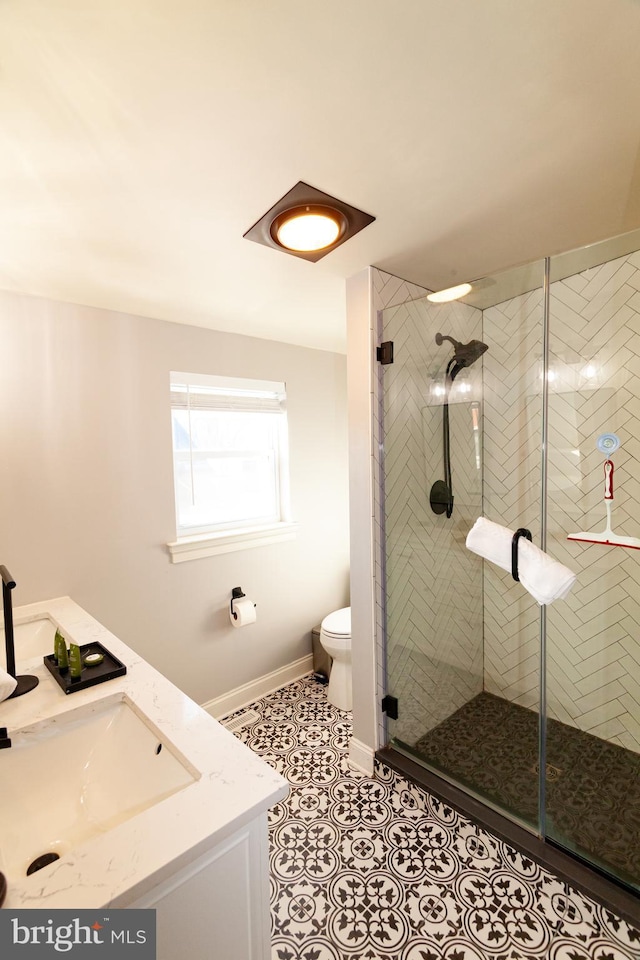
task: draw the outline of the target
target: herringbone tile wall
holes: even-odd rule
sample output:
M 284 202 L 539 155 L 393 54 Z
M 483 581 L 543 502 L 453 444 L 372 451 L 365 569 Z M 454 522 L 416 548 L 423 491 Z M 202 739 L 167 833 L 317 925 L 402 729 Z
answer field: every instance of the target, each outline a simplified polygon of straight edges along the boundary
M 480 513 L 509 527 L 527 526 L 540 543 L 542 292 L 537 290 L 482 311 L 458 303 L 439 307 L 422 300 L 385 310 L 383 339 L 394 339 L 397 363 L 384 369 L 385 473 L 388 689 L 401 700 L 401 715 L 391 734 L 410 743 L 482 689 L 535 709 L 539 699 L 540 608 L 518 583 L 490 564 L 481 565 L 463 546 L 467 531 Z M 640 752 L 640 551 L 567 541 L 567 532 L 604 529 L 603 459 L 595 444 L 601 432 L 616 432 L 623 443 L 615 462 L 614 531 L 640 537 L 640 252 L 551 284 L 551 314 L 548 470 L 548 552 L 579 574 L 569 598 L 547 607 L 547 692 L 549 716 Z M 451 444 L 455 506 L 451 521 L 431 513 L 428 497 L 432 482 L 442 478 L 441 385 L 449 350 L 434 343 L 437 330 L 461 340 L 484 339 L 490 349 L 469 372 L 468 392 L 451 395 Z M 477 470 L 471 404 L 481 400 L 482 474 Z
M 541 464 L 541 439 L 542 411 L 541 378 L 543 298 L 541 288 L 483 311 L 483 333 L 489 349 L 483 356 L 484 398 L 484 470 L 483 513 L 487 518 L 512 529 L 524 527 L 532 531 L 533 543 L 540 544 Z M 511 575 L 492 564 L 484 563 L 484 683 L 487 691 L 533 709 L 538 707 L 540 682 L 540 608 L 536 602 Z
M 640 751 L 640 551 L 565 540 L 568 533 L 605 529 L 603 454 L 596 449 L 596 438 L 605 431 L 618 434 L 622 446 L 614 456 L 614 494 L 612 524 L 614 532 L 640 538 L 640 251 L 551 284 L 551 373 L 549 411 L 549 552 L 578 573 L 577 583 L 565 602 L 548 607 L 548 711 L 558 719 L 635 751 Z
M 609 262 L 551 285 L 548 474 L 548 552 L 579 575 L 570 597 L 547 608 L 547 705 L 549 716 L 635 751 L 640 750 L 640 552 L 565 540 L 569 532 L 605 529 L 603 457 L 595 443 L 602 432 L 618 433 L 623 445 L 615 456 L 614 531 L 640 536 L 640 316 L 640 253 Z M 539 543 L 540 517 L 541 350 L 541 295 L 537 291 L 483 311 L 483 331 L 490 348 L 484 359 L 484 512 L 487 517 L 510 527 L 528 526 Z M 485 690 L 535 709 L 539 683 L 539 607 L 503 571 L 485 563 Z

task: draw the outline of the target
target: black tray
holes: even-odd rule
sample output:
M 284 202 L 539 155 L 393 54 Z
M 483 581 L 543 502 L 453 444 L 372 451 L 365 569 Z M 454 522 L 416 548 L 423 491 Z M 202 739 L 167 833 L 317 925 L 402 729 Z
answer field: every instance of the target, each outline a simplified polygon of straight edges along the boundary
M 71 678 L 68 670 L 62 675 L 59 670 L 53 654 L 43 656 L 44 664 L 65 693 L 69 694 L 126 674 L 126 666 L 99 642 L 93 642 L 79 646 L 82 660 L 89 653 L 102 653 L 104 658 L 100 664 L 91 667 L 83 666 L 80 678 Z

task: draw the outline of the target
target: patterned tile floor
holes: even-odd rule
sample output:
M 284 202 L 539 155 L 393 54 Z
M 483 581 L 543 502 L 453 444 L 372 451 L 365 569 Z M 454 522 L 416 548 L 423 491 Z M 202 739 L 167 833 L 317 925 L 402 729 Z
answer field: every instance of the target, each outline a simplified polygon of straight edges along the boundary
M 353 771 L 347 763 L 347 746 L 351 728 L 350 715 L 332 707 L 326 700 L 326 688 L 309 677 L 290 685 L 251 705 L 252 720 L 235 734 L 287 778 L 291 786 L 289 797 L 270 811 L 272 938 L 272 960 L 573 960 L 640 960 L 640 932 L 564 883 L 382 764 L 373 779 Z

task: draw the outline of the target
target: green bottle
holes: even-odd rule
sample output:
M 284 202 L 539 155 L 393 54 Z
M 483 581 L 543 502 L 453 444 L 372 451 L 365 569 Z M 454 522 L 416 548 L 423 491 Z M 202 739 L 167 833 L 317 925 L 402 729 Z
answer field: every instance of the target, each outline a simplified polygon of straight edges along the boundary
M 82 671 L 82 660 L 80 648 L 77 644 L 71 643 L 69 649 L 69 668 L 71 679 L 76 680 L 80 679 Z
M 60 673 L 63 674 L 67 672 L 69 667 L 68 664 L 68 658 L 66 642 L 63 636 L 57 631 L 55 641 L 56 645 L 57 661 Z

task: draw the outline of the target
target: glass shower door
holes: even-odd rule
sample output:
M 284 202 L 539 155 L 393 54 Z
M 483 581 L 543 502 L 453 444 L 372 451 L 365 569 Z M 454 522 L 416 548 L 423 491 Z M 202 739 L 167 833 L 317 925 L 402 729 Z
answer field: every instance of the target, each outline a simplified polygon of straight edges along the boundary
M 480 515 L 510 528 L 526 527 L 540 544 L 541 512 L 542 312 L 542 263 L 486 280 L 464 300 L 436 306 L 425 298 L 383 311 L 381 339 L 394 341 L 394 361 L 383 372 L 383 453 L 386 603 L 387 692 L 398 699 L 398 719 L 389 721 L 390 742 L 395 748 L 536 832 L 540 830 L 539 795 L 540 607 L 508 573 L 485 562 L 465 547 L 467 534 Z M 466 349 L 475 341 L 487 349 Z
M 479 281 L 465 300 L 437 306 L 424 298 L 384 310 L 379 339 L 394 341 L 394 362 L 382 372 L 383 477 L 387 692 L 398 700 L 398 718 L 387 721 L 390 745 L 497 810 L 629 886 L 640 890 L 640 547 L 640 237 L 638 232 L 549 259 L 547 283 L 542 262 Z M 466 535 L 480 515 L 510 529 L 529 528 L 535 543 L 578 575 L 569 597 L 542 608 L 509 573 L 466 548 Z
M 546 836 L 638 890 L 640 885 L 640 552 L 640 370 L 640 231 L 551 259 L 550 314 L 549 465 L 548 527 L 550 552 L 578 574 L 577 582 L 566 602 L 549 606 L 547 618 L 547 759 L 553 778 L 547 787 Z M 612 483 L 605 486 L 605 463 L 612 464 Z

